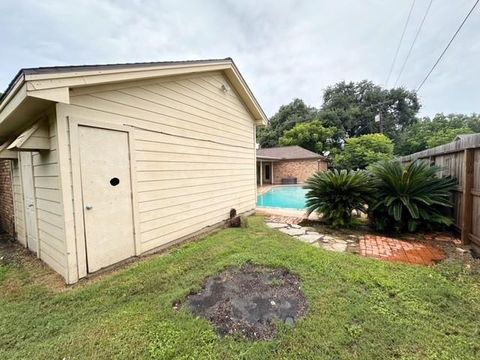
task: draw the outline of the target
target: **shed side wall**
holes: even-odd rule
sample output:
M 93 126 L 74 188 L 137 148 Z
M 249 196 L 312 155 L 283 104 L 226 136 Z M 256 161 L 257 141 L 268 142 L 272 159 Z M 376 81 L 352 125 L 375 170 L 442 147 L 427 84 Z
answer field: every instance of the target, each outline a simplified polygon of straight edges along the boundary
M 62 201 L 60 186 L 60 176 L 58 160 L 58 149 L 56 119 L 55 111 L 53 109 L 48 114 L 50 145 L 50 151 L 33 152 L 33 168 L 37 213 L 38 235 L 40 250 L 40 258 L 64 277 L 66 277 L 66 262 L 65 229 Z
M 240 212 L 255 209 L 255 155 L 254 120 L 240 99 L 231 88 L 227 93 L 220 90 L 222 84 L 229 85 L 222 73 L 207 73 L 200 75 L 185 76 L 154 81 L 131 83 L 100 91 L 93 88 L 89 94 L 83 90 L 78 96 L 72 90 L 71 105 L 63 105 L 62 113 L 67 117 L 76 121 L 86 120 L 129 126 L 134 133 L 134 143 L 130 145 L 134 152 L 135 186 L 137 191 L 141 253 L 169 243 L 226 219 L 232 206 Z

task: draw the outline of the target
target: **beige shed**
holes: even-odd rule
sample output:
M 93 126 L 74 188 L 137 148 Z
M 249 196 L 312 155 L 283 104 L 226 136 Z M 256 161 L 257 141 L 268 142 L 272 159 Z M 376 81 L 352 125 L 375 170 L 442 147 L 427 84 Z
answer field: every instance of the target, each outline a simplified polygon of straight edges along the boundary
M 255 127 L 266 124 L 267 118 L 232 60 L 228 59 L 215 60 L 37 68 L 20 70 L 0 100 L 0 158 L 11 159 L 16 239 L 64 277 L 67 283 L 74 283 L 91 273 L 131 257 L 155 251 L 193 235 L 228 218 L 230 208 L 235 208 L 241 214 L 255 209 L 256 196 Z

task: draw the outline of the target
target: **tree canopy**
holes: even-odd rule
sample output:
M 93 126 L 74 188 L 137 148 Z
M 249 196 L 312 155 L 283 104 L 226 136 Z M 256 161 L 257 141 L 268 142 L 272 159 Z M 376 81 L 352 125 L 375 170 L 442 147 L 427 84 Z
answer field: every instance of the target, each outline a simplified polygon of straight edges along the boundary
M 320 154 L 324 154 L 328 151 L 330 152 L 340 146 L 339 139 L 339 132 L 337 128 L 333 127 L 324 127 L 319 120 L 314 120 L 310 122 L 299 123 L 289 130 L 285 131 L 283 135 L 279 140 L 280 145 L 284 146 L 293 145 L 298 145 L 304 148 Z
M 365 80 L 360 82 L 340 82 L 326 89 L 323 96 L 323 103 L 320 114 L 323 123 L 327 126 L 334 126 L 342 129 L 346 136 L 351 137 L 367 134 L 382 132 L 392 139 L 405 128 L 417 121 L 416 115 L 421 107 L 415 92 L 406 90 L 402 88 L 385 89 L 369 81 Z M 381 117 L 381 122 L 374 119 L 379 113 Z
M 394 143 L 385 135 L 377 133 L 378 134 L 367 134 L 347 139 L 343 150 L 335 155 L 334 161 L 334 165 L 336 168 L 347 169 L 364 169 L 368 166 L 382 160 L 389 160 L 393 158 Z
M 318 108 L 306 105 L 301 99 L 295 99 L 287 105 L 281 106 L 276 114 L 271 117 L 268 126 L 257 131 L 257 140 L 262 148 L 284 145 L 298 145 L 315 152 L 330 156 L 337 168 L 363 168 L 377 159 L 382 160 L 397 155 L 405 155 L 447 143 L 454 140 L 457 135 L 480 132 L 480 115 L 438 114 L 431 118 L 426 117 L 419 119 L 417 114 L 421 106 L 415 92 L 401 88 L 386 89 L 367 80 L 357 82 L 340 82 L 326 88 L 323 94 L 323 104 Z
M 267 127 L 257 130 L 257 140 L 261 147 L 271 147 L 279 145 L 284 133 L 299 124 L 318 120 L 324 128 L 336 128 L 338 133 L 337 138 L 344 139 L 361 135 L 380 132 L 380 130 L 394 140 L 404 129 L 417 121 L 416 115 L 420 107 L 419 102 L 415 93 L 401 88 L 385 89 L 366 80 L 360 82 L 340 82 L 326 89 L 323 95 L 323 104 L 319 109 L 307 105 L 300 99 L 295 99 L 289 104 L 281 106 L 277 113 L 272 116 Z M 381 117 L 381 123 L 374 120 L 379 113 Z
M 398 136 L 396 143 L 396 153 L 400 155 L 405 155 L 413 153 L 437 146 L 445 144 L 454 140 L 457 135 L 480 132 L 480 116 L 475 114 L 471 115 L 453 114 L 448 115 L 438 114 L 431 119 L 426 117 L 417 123 L 410 126 Z
M 258 129 L 257 134 L 257 140 L 260 146 L 264 148 L 273 147 L 279 144 L 279 140 L 285 131 L 292 129 L 295 125 L 299 123 L 312 121 L 318 117 L 318 111 L 316 108 L 308 106 L 300 99 L 294 99 L 291 103 L 281 106 L 277 113 L 270 118 L 269 124 L 267 127 Z

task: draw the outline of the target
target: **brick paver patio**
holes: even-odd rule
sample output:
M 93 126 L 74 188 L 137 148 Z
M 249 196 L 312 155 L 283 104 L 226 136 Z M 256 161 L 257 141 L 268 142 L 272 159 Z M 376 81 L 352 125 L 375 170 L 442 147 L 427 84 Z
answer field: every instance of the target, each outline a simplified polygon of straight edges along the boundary
M 433 245 L 420 242 L 407 241 L 375 235 L 365 235 L 362 240 L 360 238 L 359 247 L 360 255 L 370 257 L 391 261 L 395 261 L 423 265 L 432 265 L 446 258 L 447 254 L 441 249 Z

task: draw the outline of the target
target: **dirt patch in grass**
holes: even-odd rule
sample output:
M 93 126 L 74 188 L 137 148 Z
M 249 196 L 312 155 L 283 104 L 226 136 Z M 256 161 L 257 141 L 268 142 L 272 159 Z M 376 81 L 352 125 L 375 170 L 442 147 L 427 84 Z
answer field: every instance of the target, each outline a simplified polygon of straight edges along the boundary
M 276 322 L 281 321 L 290 326 L 294 326 L 296 320 L 307 313 L 308 307 L 307 302 L 301 290 L 299 279 L 294 275 L 285 270 L 279 269 L 273 269 L 247 264 L 239 269 L 230 269 L 218 275 L 207 279 L 203 289 L 198 293 L 190 295 L 187 300 L 187 305 L 195 315 L 204 317 L 214 324 L 220 336 L 239 334 L 249 339 L 262 340 L 272 339 L 277 334 Z

